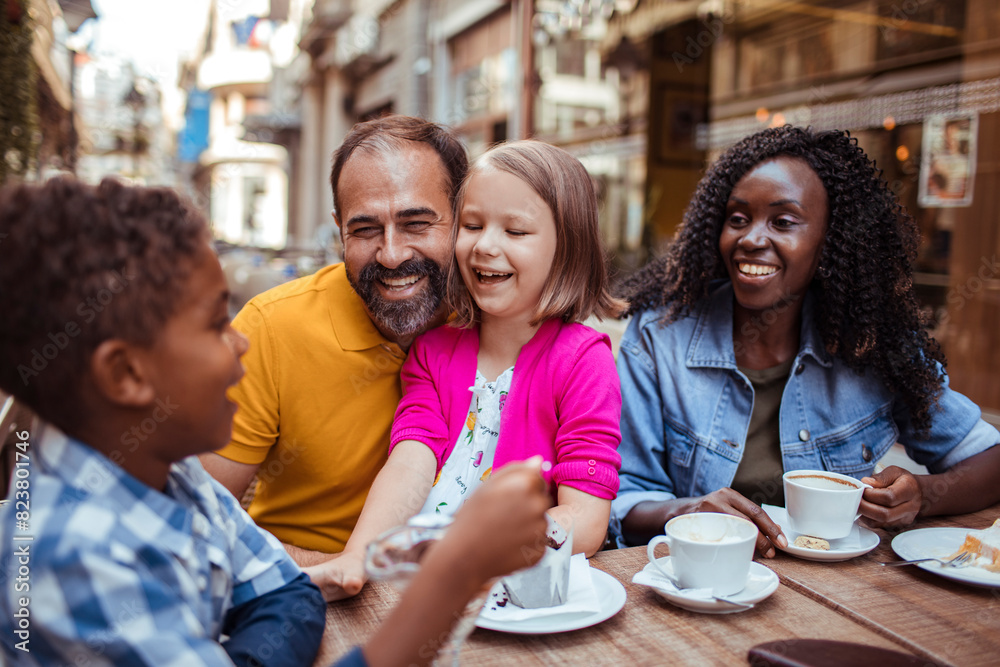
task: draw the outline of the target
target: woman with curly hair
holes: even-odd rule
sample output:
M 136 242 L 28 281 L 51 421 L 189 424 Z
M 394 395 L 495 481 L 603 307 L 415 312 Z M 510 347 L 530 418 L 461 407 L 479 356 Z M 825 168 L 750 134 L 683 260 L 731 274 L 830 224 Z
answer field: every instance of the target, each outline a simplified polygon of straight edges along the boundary
M 823 469 L 857 477 L 874 487 L 865 490 L 860 510 L 869 526 L 906 525 L 919 516 L 973 511 L 1000 501 L 1000 433 L 982 420 L 978 406 L 948 387 L 944 355 L 923 326 L 913 288 L 911 266 L 918 244 L 917 228 L 856 141 L 840 131 L 817 132 L 788 126 L 760 131 L 725 152 L 701 180 L 670 252 L 638 272 L 624 287 L 634 316 L 622 340 L 618 362 L 623 397 L 621 490 L 613 506 L 612 529 L 620 544 L 646 544 L 674 516 L 699 510 L 744 515 L 759 526 L 758 551 L 769 557 L 788 540 L 758 505 L 763 503 L 784 504 L 781 477 L 784 470 Z M 874 475 L 874 465 L 896 441 L 902 443 L 911 458 L 932 472 L 917 476 L 893 465 Z

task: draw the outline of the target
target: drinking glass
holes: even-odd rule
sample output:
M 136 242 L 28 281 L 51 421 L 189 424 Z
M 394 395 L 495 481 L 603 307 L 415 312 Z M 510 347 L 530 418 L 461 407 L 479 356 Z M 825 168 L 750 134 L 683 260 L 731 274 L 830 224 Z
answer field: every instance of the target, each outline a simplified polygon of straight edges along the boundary
M 433 514 L 421 514 L 413 517 L 404 525 L 388 530 L 373 541 L 366 550 L 365 569 L 371 579 L 391 582 L 399 590 L 403 589 L 420 568 L 420 562 L 427 548 L 442 537 L 452 521 L 451 517 Z M 465 640 L 475 627 L 477 618 L 485 603 L 493 582 L 488 582 L 473 599 L 468 602 L 450 633 L 448 641 L 440 650 L 434 664 L 458 666 L 461 648 Z

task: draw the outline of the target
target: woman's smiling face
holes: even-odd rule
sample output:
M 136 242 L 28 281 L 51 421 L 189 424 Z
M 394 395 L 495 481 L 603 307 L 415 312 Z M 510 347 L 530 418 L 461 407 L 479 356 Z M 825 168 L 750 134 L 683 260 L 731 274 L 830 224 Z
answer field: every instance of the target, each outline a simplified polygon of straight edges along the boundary
M 758 312 L 785 303 L 799 302 L 807 290 L 817 270 L 828 225 L 827 193 L 819 177 L 802 158 L 780 156 L 761 163 L 745 174 L 732 189 L 727 205 L 725 219 L 719 241 L 719 249 L 733 286 L 737 306 L 752 312 Z

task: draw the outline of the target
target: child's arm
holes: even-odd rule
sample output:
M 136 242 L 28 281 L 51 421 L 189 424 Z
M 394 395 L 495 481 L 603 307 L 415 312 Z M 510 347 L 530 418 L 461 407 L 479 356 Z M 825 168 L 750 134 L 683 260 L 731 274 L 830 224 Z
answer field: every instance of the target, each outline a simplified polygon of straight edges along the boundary
M 534 564 L 544 553 L 546 522 L 543 515 L 550 502 L 546 486 L 539 474 L 541 459 L 537 457 L 529 462 L 506 466 L 475 492 L 458 512 L 442 541 L 429 549 L 420 570 L 409 585 L 395 610 L 362 650 L 370 667 L 409 664 L 429 664 L 440 647 L 441 639 L 455 623 L 469 599 L 494 577 Z
M 206 475 L 215 492 L 221 514 L 230 525 L 229 559 L 232 570 L 232 605 L 222 620 L 222 632 L 230 637 L 221 646 L 238 667 L 264 664 L 290 667 L 312 663 L 321 644 L 325 621 L 326 605 L 320 591 L 295 564 L 274 536 L 259 528 L 220 483 Z
M 230 637 L 221 645 L 237 667 L 266 664 L 270 667 L 285 665 L 292 667 L 310 664 L 318 653 L 325 625 L 326 605 L 318 589 L 304 573 L 284 586 L 231 609 L 226 616 L 222 631 Z
M 395 415 L 389 443 L 395 443 L 390 452 L 388 460 L 370 489 L 364 508 L 343 552 L 331 560 L 305 569 L 329 602 L 352 596 L 359 592 L 366 580 L 363 565 L 366 546 L 383 532 L 401 524 L 420 511 L 428 496 L 437 472 L 438 460 L 451 440 L 438 383 L 440 346 L 427 340 L 441 330 L 433 330 L 415 339 L 400 373 L 403 393 Z
M 144 561 L 130 557 L 119 560 L 115 552 L 124 550 L 117 543 L 100 545 L 91 549 L 76 549 L 38 563 L 38 581 L 32 581 L 32 591 L 37 599 L 49 599 L 53 604 L 32 617 L 31 652 L 41 664 L 86 664 L 100 666 L 129 665 L 154 667 L 167 664 L 188 665 L 195 667 L 232 667 L 233 659 L 215 637 L 206 633 L 202 620 L 204 608 L 191 603 L 191 599 L 181 591 L 171 560 L 173 556 L 148 547 L 143 553 Z M 306 659 L 282 664 L 308 665 L 314 658 L 326 611 L 321 607 L 317 634 L 315 624 L 296 638 L 312 648 L 313 653 L 296 651 Z M 263 647 L 263 637 L 258 635 L 258 649 Z M 314 600 L 321 601 L 319 593 L 314 589 Z M 277 618 L 276 629 L 285 620 Z
M 437 461 L 432 451 L 422 443 L 410 439 L 398 443 L 374 481 L 357 524 L 341 555 L 321 564 L 306 568 L 305 571 L 319 587 L 327 601 L 334 601 L 355 595 L 361 590 L 367 578 L 364 572 L 364 559 L 367 546 L 384 531 L 404 523 L 421 509 L 429 494 L 437 469 Z
M 619 486 L 618 473 L 621 462 L 617 449 L 620 442 L 621 395 L 618 375 L 607 337 L 594 335 L 582 344 L 571 367 L 567 368 L 562 393 L 559 397 L 560 421 L 555 443 L 556 459 L 552 477 L 557 486 L 557 506 L 549 514 L 564 527 L 566 518 L 572 517 L 574 534 L 574 552 L 592 555 L 602 547 L 606 536 L 612 503 Z
M 548 514 L 563 527 L 573 526 L 573 553 L 584 553 L 588 557 L 592 556 L 603 546 L 607 531 L 611 508 L 611 500 L 597 497 L 566 485 L 559 485 L 557 491 L 558 505 L 549 510 Z

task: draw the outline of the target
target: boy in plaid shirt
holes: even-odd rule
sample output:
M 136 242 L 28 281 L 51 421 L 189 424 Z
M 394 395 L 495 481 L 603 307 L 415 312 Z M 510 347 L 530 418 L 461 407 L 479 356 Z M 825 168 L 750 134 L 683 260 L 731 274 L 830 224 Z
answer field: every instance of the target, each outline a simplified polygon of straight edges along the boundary
M 0 192 L 0 385 L 48 422 L 35 433 L 18 432 L 18 468 L 0 518 L 0 628 L 5 659 L 19 665 L 309 665 L 315 658 L 324 631 L 325 605 L 320 593 L 271 535 L 255 526 L 230 493 L 207 474 L 195 456 L 227 444 L 236 407 L 225 394 L 242 376 L 247 340 L 229 325 L 227 286 L 203 218 L 168 189 L 130 187 L 109 179 L 96 188 L 59 178 L 41 186 L 13 186 Z M 393 664 L 432 657 L 427 640 L 448 629 L 458 610 L 486 579 L 528 564 L 519 549 L 544 534 L 545 488 L 540 476 L 524 467 L 492 485 L 429 555 L 398 609 L 363 652 L 357 649 L 341 661 L 347 664 Z
M 226 389 L 240 380 L 246 340 L 229 326 L 227 288 L 203 219 L 168 189 L 133 188 L 108 179 L 96 189 L 68 179 L 7 189 L 0 197 L 0 311 L 0 384 L 48 423 L 38 431 L 17 433 L 31 444 L 23 448 L 26 476 L 13 480 L 9 503 L 0 515 L 0 552 L 7 576 L 0 602 L 0 624 L 6 656 L 16 664 L 123 664 L 150 665 L 309 664 L 316 654 L 324 627 L 325 606 L 317 590 L 272 537 L 256 528 L 232 496 L 210 478 L 191 455 L 226 444 L 235 407 L 226 397 Z M 13 576 L 22 559 L 31 574 L 19 585 Z M 15 510 L 27 507 L 30 519 L 22 524 Z M 16 614 L 30 613 L 26 624 Z

